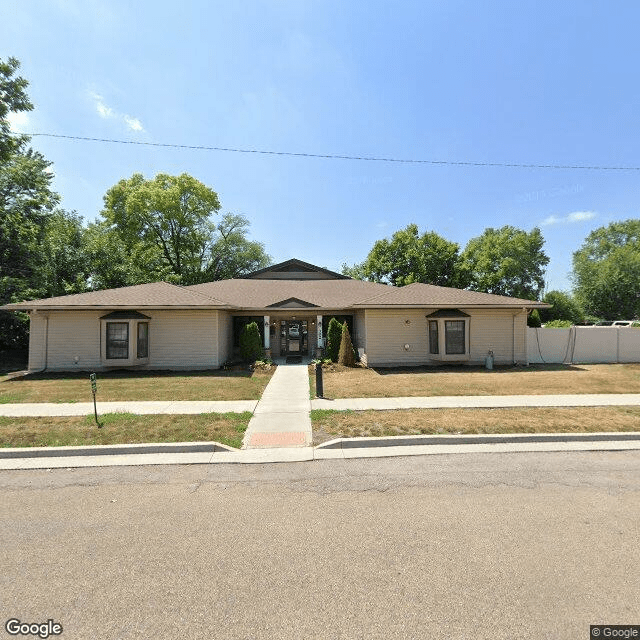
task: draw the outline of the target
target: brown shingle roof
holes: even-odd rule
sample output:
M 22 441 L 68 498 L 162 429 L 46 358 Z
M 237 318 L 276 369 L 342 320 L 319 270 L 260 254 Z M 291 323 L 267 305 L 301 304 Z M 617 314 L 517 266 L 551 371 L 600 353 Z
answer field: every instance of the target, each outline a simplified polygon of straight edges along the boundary
M 357 301 L 379 295 L 388 291 L 390 287 L 386 285 L 349 279 L 333 280 L 312 280 L 308 281 L 252 279 L 231 279 L 189 286 L 189 290 L 196 291 L 209 296 L 225 300 L 231 307 L 249 309 L 263 309 L 293 298 L 326 309 L 338 309 L 350 307 Z
M 79 308 L 108 308 L 119 307 L 142 308 L 177 307 L 225 308 L 227 305 L 222 301 L 185 287 L 175 285 L 165 282 L 157 282 L 112 289 L 102 290 L 23 302 L 5 305 L 4 309 L 13 310 L 22 310 L 36 308 L 48 309 Z
M 403 287 L 393 287 L 377 296 L 357 301 L 354 306 L 363 308 L 370 307 L 417 306 L 456 307 L 460 306 L 513 307 L 517 306 L 538 307 L 545 307 L 549 305 L 534 301 L 478 292 L 418 283 L 414 283 Z
M 133 309 L 156 308 L 214 308 L 267 310 L 277 308 L 296 308 L 286 303 L 297 301 L 301 307 L 316 307 L 319 311 L 355 308 L 434 307 L 547 307 L 543 303 L 477 292 L 416 283 L 403 287 L 396 287 L 351 279 L 330 280 L 308 280 L 230 279 L 185 287 L 159 282 L 11 304 L 1 307 L 9 310 L 92 308 L 120 308 Z

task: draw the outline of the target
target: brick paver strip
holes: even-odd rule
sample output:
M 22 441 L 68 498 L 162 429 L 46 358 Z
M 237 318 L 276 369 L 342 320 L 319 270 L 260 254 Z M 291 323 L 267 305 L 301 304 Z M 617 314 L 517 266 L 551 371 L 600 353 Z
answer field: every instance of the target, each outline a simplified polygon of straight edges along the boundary
M 305 445 L 305 432 L 278 432 L 272 433 L 264 432 L 262 433 L 256 433 L 251 436 L 250 445 L 253 446 L 282 446 Z

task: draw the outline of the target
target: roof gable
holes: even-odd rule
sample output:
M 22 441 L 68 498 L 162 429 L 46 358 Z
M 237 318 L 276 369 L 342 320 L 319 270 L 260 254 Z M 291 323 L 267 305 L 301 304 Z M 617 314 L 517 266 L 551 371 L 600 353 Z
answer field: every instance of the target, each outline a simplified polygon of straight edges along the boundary
M 293 280 L 316 280 L 349 279 L 349 277 L 309 263 L 296 259 L 292 259 L 279 263 L 245 275 L 245 279 Z
M 299 298 L 292 297 L 287 299 L 268 305 L 268 307 L 273 308 L 303 308 L 318 307 L 318 305 L 299 299 Z

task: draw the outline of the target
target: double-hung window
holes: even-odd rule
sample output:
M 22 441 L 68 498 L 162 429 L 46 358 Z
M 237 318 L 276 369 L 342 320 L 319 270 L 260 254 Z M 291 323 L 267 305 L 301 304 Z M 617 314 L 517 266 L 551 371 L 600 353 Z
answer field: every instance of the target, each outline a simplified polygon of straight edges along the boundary
M 458 309 L 440 309 L 427 315 L 428 343 L 428 351 L 430 359 L 440 361 L 460 361 L 469 359 L 469 329 L 470 315 Z
M 465 329 L 465 320 L 445 320 L 445 353 L 448 355 L 458 355 L 465 354 L 466 350 Z
M 429 354 L 439 354 L 439 339 L 438 322 L 435 320 L 429 320 Z
M 118 310 L 101 317 L 101 358 L 104 366 L 131 366 L 148 364 L 150 351 L 149 340 L 149 331 L 150 317 L 136 311 Z
M 106 322 L 106 359 L 129 359 L 129 322 Z
M 137 359 L 143 359 L 148 358 L 148 349 L 149 327 L 149 322 L 137 322 Z

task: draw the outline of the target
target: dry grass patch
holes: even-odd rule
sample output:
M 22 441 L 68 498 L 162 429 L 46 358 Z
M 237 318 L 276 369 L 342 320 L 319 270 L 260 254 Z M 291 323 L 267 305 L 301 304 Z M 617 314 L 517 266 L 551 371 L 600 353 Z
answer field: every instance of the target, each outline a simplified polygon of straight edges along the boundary
M 324 372 L 324 395 L 328 398 L 391 397 L 415 396 L 510 395 L 640 393 L 640 364 L 606 364 L 602 365 L 534 365 L 527 367 L 500 367 L 490 371 L 477 367 L 452 368 L 366 369 L 362 368 Z M 315 391 L 315 376 L 311 388 Z
M 28 447 L 126 444 L 172 442 L 215 441 L 239 448 L 252 413 L 214 413 L 194 415 L 136 415 L 125 413 L 105 414 L 99 417 L 103 428 L 96 428 L 93 415 L 82 417 L 14 418 L 0 417 L 0 447 Z
M 334 437 L 372 437 L 427 434 L 557 433 L 568 433 L 614 431 L 640 431 L 640 407 L 591 407 L 587 408 L 527 408 L 505 409 L 420 409 L 377 411 L 356 411 L 313 410 L 311 415 L 314 434 L 314 445 Z
M 274 371 L 216 371 L 191 372 L 125 371 L 97 372 L 97 397 L 98 401 L 195 400 L 248 400 L 259 399 Z M 84 402 L 92 400 L 91 387 L 88 372 L 36 374 L 10 379 L 0 377 L 0 403 L 51 402 Z

